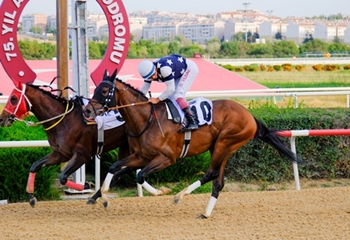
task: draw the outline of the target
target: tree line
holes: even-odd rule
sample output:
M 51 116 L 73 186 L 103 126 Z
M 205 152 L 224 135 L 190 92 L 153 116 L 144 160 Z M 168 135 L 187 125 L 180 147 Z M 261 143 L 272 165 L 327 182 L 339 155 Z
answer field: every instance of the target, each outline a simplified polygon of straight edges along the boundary
M 310 39 L 299 45 L 295 44 L 295 41 L 280 40 L 264 43 L 251 43 L 241 40 L 234 39 L 231 41 L 222 41 L 215 39 L 208 41 L 204 44 L 193 43 L 180 36 L 176 36 L 173 41 L 154 42 L 151 40 L 146 40 L 142 39 L 136 42 L 131 38 L 127 58 L 158 58 L 173 53 L 177 53 L 181 54 L 185 57 L 193 57 L 194 52 L 209 58 L 279 58 L 302 57 L 309 53 L 316 53 L 320 56 L 329 56 L 336 53 L 350 54 L 350 45 L 336 41 L 330 43 L 322 41 L 318 39 Z M 42 42 L 27 40 L 18 40 L 19 48 L 25 60 L 38 60 L 51 59 L 56 56 L 56 44 L 49 42 Z M 107 42 L 89 41 L 88 43 L 89 59 L 102 59 L 105 53 L 107 46 Z

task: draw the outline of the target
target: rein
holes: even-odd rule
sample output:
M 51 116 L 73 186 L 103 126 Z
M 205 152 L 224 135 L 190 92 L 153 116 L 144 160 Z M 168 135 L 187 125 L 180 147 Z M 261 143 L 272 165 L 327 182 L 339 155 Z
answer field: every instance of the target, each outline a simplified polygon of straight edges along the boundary
M 63 120 L 65 116 L 71 112 L 74 108 L 74 104 L 72 104 L 72 106 L 68 111 L 69 103 L 68 101 L 67 103 L 65 112 L 61 114 L 46 120 L 41 121 L 36 123 L 27 121 L 17 118 L 15 118 L 15 120 L 23 122 L 25 122 L 27 126 L 38 126 L 56 119 L 61 118 L 58 121 L 49 127 L 48 128 L 44 128 L 45 131 L 47 131 L 55 127 L 56 126 Z
M 148 102 L 136 102 L 138 103 L 133 103 L 119 106 L 107 108 L 108 111 L 113 110 L 119 110 L 117 109 L 122 108 L 134 106 L 146 104 L 150 103 Z
M 140 137 L 150 126 L 153 118 L 153 114 L 155 110 L 154 106 L 152 103 L 151 112 L 149 118 L 145 127 L 140 133 L 136 135 L 131 135 L 127 130 L 127 135 L 130 137 L 135 138 Z M 135 106 L 133 105 L 134 103 L 126 105 L 124 105 L 120 106 L 122 107 Z M 144 104 L 148 102 L 139 102 L 141 103 L 136 105 L 139 105 Z

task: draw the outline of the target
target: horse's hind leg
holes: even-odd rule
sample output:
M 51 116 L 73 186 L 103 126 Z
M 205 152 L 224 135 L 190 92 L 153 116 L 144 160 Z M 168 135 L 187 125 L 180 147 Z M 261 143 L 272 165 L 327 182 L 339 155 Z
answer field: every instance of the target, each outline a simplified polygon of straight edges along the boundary
M 199 180 L 195 182 L 174 196 L 174 203 L 178 203 L 184 196 L 189 194 L 196 189 L 201 186 L 210 181 L 213 181 L 212 193 L 206 208 L 205 213 L 198 216 L 201 218 L 206 218 L 210 216 L 215 205 L 220 192 L 224 186 L 224 178 L 223 174 L 226 163 L 235 150 L 229 151 L 225 148 L 220 149 L 217 145 L 215 150 L 212 154 L 212 158 L 211 163 L 209 168 L 203 177 Z M 243 143 L 238 143 L 235 149 L 238 149 Z M 222 145 L 225 146 L 227 145 Z

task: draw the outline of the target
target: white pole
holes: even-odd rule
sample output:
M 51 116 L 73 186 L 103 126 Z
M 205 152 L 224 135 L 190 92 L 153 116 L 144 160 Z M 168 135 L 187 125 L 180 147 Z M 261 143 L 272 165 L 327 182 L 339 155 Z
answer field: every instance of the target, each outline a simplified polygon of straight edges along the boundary
M 299 178 L 298 165 L 297 163 L 293 163 L 294 178 L 295 180 L 296 190 L 300 190 L 300 182 Z M 290 139 L 291 149 L 292 152 L 296 154 L 294 155 L 298 154 L 296 152 L 295 137 L 293 135 Z
M 100 188 L 101 187 L 100 182 L 100 160 L 97 156 L 96 154 L 95 157 L 95 191 L 98 191 Z

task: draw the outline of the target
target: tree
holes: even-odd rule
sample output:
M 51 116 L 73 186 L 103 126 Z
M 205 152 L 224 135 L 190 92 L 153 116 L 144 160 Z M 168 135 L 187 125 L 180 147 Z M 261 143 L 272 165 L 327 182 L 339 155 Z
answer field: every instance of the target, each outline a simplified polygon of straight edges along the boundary
M 168 46 L 169 48 L 169 52 L 172 53 L 179 53 L 180 46 L 178 45 L 180 45 L 178 41 L 171 41 Z
M 98 43 L 97 43 L 93 41 L 89 41 L 88 44 L 89 58 L 94 59 L 101 59 L 102 57 L 102 55 L 99 48 Z
M 240 42 L 236 43 L 238 44 L 237 48 L 238 46 L 238 56 L 241 57 L 245 57 L 247 54 L 247 52 L 249 48 L 249 43 L 248 43 L 244 41 L 245 42 Z
M 245 41 L 245 33 L 241 32 L 236 33 L 233 37 L 233 41 Z
M 270 44 L 250 44 L 249 47 L 248 51 L 247 49 L 247 54 L 253 56 L 261 55 L 266 56 L 270 56 L 272 55 L 274 51 L 273 52 L 272 45 Z
M 278 31 L 275 35 L 275 39 L 280 40 L 284 39 L 283 38 L 283 37 L 280 31 Z
M 238 46 L 237 41 L 233 42 L 223 42 L 220 47 L 221 54 L 225 56 L 230 57 L 238 56 Z
M 180 50 L 180 54 L 184 56 L 185 57 L 193 57 L 194 53 L 197 53 L 204 54 L 204 51 L 202 47 L 196 44 L 191 44 L 193 45 L 181 47 Z
M 30 32 L 37 34 L 42 34 L 42 29 L 40 27 L 36 26 L 32 26 L 29 31 Z
M 349 48 L 345 43 L 336 43 L 335 42 L 331 43 L 328 47 L 328 52 L 332 53 L 339 52 L 337 53 L 342 52 L 346 52 L 350 50 L 350 46 Z
M 315 52 L 324 53 L 328 52 L 328 43 L 322 41 L 318 39 L 314 39 L 312 40 L 307 42 L 300 45 L 300 51 L 301 53 L 306 52 Z
M 219 40 L 217 39 L 212 40 L 214 41 L 208 41 L 206 45 L 205 51 L 212 57 L 218 57 L 220 49 L 220 47 L 221 45 Z
M 299 50 L 297 46 L 294 41 L 290 41 L 283 40 L 279 41 L 274 42 L 272 46 L 273 50 L 273 55 L 276 57 L 283 57 L 294 56 L 299 54 Z
M 306 43 L 310 41 L 313 41 L 313 37 L 312 34 L 308 34 L 307 32 L 305 39 L 304 37 L 303 43 Z
M 333 43 L 341 43 L 340 38 L 337 36 L 335 36 L 333 40 Z

